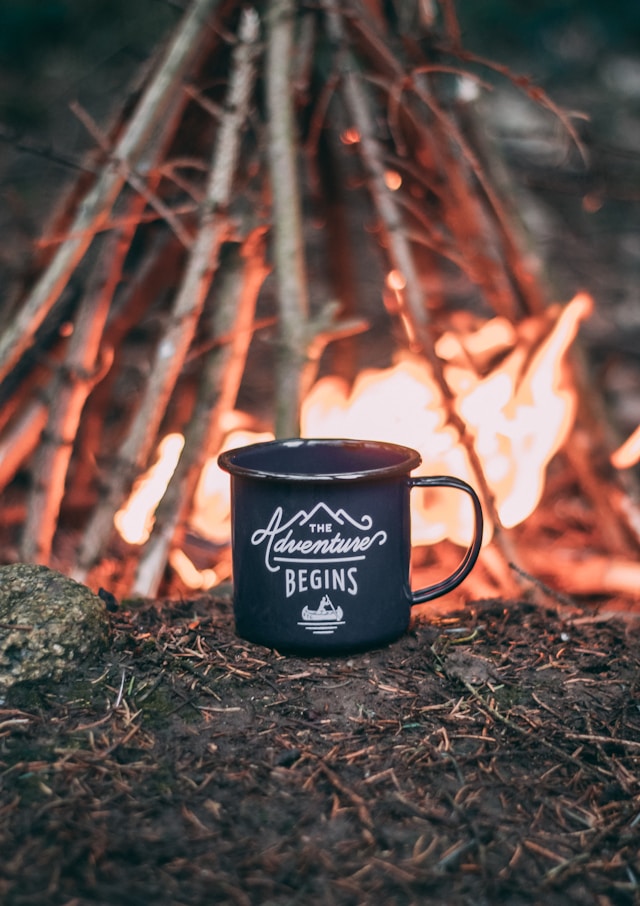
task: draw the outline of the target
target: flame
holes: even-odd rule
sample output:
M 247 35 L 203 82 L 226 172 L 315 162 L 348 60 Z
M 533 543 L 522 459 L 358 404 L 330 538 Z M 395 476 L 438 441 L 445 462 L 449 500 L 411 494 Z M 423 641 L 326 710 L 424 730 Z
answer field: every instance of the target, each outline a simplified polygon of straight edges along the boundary
M 580 323 L 591 312 L 592 300 L 581 293 L 559 313 L 549 329 L 548 319 L 530 318 L 515 326 L 499 317 L 478 325 L 464 324 L 442 335 L 435 350 L 445 361 L 444 376 L 454 395 L 457 412 L 468 427 L 503 524 L 509 528 L 524 520 L 535 508 L 541 496 L 548 463 L 566 439 L 576 415 L 577 397 L 566 372 L 566 354 Z M 447 422 L 442 392 L 427 363 L 407 357 L 389 369 L 367 371 L 358 377 L 350 391 L 338 378 L 326 377 L 316 384 L 302 406 L 303 433 L 309 436 L 349 436 L 398 442 L 418 449 L 424 461 L 418 474 L 451 474 L 475 484 L 469 457 L 456 431 Z M 469 502 L 444 491 L 430 491 L 413 511 L 412 532 L 417 543 L 429 544 L 447 537 L 461 544 L 469 543 L 471 526 Z M 487 526 L 485 541 L 491 536 L 491 526 Z
M 385 282 L 388 288 L 394 291 L 401 291 L 406 285 L 406 279 L 402 273 L 398 269 L 393 269 L 386 275 Z
M 547 464 L 564 443 L 574 422 L 577 408 L 577 394 L 566 372 L 566 353 L 576 335 L 580 323 L 592 311 L 592 299 L 585 294 L 579 294 L 563 309 L 549 334 L 532 349 L 527 341 L 528 330 L 539 326 L 534 322 L 522 322 L 521 340 L 494 371 L 475 381 L 454 366 L 444 368 L 447 380 L 457 393 L 459 413 L 474 435 L 475 446 L 489 484 L 494 494 L 501 523 L 508 528 L 523 521 L 536 507 L 542 494 Z M 489 331 L 486 339 L 494 339 Z
M 364 371 L 356 379 L 350 393 L 346 384 L 337 377 L 325 377 L 316 383 L 302 406 L 303 434 L 307 436 L 328 437 L 350 437 L 394 442 L 418 449 L 424 461 L 417 474 L 450 474 L 471 480 L 471 469 L 467 455 L 454 429 L 447 424 L 441 393 L 424 362 L 408 357 L 389 369 Z M 439 490 L 429 492 L 429 516 L 422 507 L 412 508 L 412 536 L 417 544 L 435 543 L 450 534 L 461 543 L 466 543 L 471 531 L 471 513 L 465 501 Z M 458 506 L 451 506 L 454 498 Z
M 170 564 L 181 580 L 188 588 L 206 590 L 216 585 L 220 579 L 215 569 L 209 568 L 199 570 L 185 552 L 177 548 L 172 550 L 169 556 L 169 560 Z
M 179 460 L 184 444 L 184 437 L 180 434 L 175 433 L 165 436 L 159 445 L 156 461 L 136 482 L 127 503 L 115 515 L 114 524 L 124 540 L 131 544 L 143 544 L 149 537 L 153 524 L 155 511 L 166 489 Z
M 629 468 L 636 464 L 640 461 L 640 425 L 621 446 L 610 455 L 611 462 L 614 467 L 618 469 L 624 469 Z
M 566 357 L 580 324 L 592 311 L 592 299 L 581 293 L 563 308 L 513 324 L 500 316 L 482 321 L 462 311 L 451 317 L 451 327 L 438 340 L 434 350 L 443 363 L 444 378 L 453 396 L 453 406 L 470 433 L 501 522 L 508 528 L 522 522 L 536 507 L 542 494 L 548 463 L 565 441 L 575 420 L 577 400 Z M 418 449 L 423 461 L 418 474 L 449 474 L 477 484 L 468 453 L 455 428 L 449 424 L 442 389 L 424 359 L 405 355 L 389 368 L 362 371 L 351 387 L 335 375 L 319 379 L 303 403 L 301 415 L 302 436 L 367 438 L 399 443 Z M 472 533 L 472 508 L 466 496 L 446 489 L 415 491 L 412 500 L 412 532 L 415 544 L 433 544 L 445 538 L 466 546 Z M 153 522 L 153 514 L 181 454 L 183 436 L 174 434 L 164 438 L 159 447 L 157 461 L 137 483 L 127 505 L 116 515 L 116 526 L 127 542 L 141 544 L 147 539 Z M 227 545 L 230 535 L 229 476 L 217 467 L 217 457 L 207 461 L 198 483 L 190 527 L 215 545 Z M 254 431 L 248 416 L 231 412 L 222 450 L 273 439 L 273 433 Z M 216 579 L 213 570 L 198 570 L 182 551 L 173 552 L 171 562 L 187 586 L 205 588 Z M 402 273 L 391 270 L 386 280 L 389 289 L 398 292 L 405 286 Z M 485 542 L 491 537 L 493 528 L 487 519 Z
M 354 127 L 349 127 L 342 133 L 340 137 L 342 142 L 347 145 L 360 143 L 360 134 L 358 130 Z
M 217 544 L 227 543 L 230 537 L 230 505 L 229 476 L 219 468 L 216 457 L 208 460 L 202 472 L 195 494 L 195 504 L 189 525 L 203 537 Z M 236 429 L 227 434 L 220 452 L 237 447 L 275 439 L 272 432 L 257 432 L 246 429 Z

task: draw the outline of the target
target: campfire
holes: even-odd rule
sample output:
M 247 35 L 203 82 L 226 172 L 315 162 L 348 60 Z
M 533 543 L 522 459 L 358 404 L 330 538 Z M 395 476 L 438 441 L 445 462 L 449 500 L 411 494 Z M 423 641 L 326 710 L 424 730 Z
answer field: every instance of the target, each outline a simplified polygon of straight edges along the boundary
M 640 581 L 637 561 L 640 525 L 629 468 L 640 458 L 638 433 L 616 451 L 580 353 L 578 333 L 596 303 L 585 292 L 553 305 L 525 247 L 520 224 L 510 210 L 494 155 L 482 138 L 474 105 L 491 70 L 557 118 L 579 154 L 579 140 L 569 116 L 526 80 L 464 51 L 451 4 L 443 21 L 418 4 L 411 23 L 370 3 L 324 1 L 310 9 L 288 0 L 245 6 L 194 0 L 142 88 L 132 93 L 107 130 L 76 108 L 97 146 L 82 175 L 63 197 L 34 252 L 34 278 L 17 289 L 0 340 L 0 484 L 5 560 L 47 563 L 95 588 L 148 597 L 213 588 L 230 580 L 228 477 L 215 464 L 221 450 L 278 436 L 350 437 L 392 441 L 419 449 L 424 474 L 453 474 L 478 488 L 487 522 L 479 565 L 459 592 L 468 598 L 507 596 L 523 589 L 561 601 L 635 600 Z M 415 575 L 445 573 L 469 541 L 470 511 L 441 490 L 414 494 Z

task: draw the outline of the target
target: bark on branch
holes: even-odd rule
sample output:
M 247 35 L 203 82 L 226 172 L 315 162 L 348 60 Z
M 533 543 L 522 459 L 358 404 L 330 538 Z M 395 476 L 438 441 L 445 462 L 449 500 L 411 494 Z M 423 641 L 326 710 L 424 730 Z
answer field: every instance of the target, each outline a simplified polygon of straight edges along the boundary
M 494 526 L 495 541 L 501 555 L 505 582 L 509 583 L 511 574 L 507 564 L 517 561 L 513 547 L 501 523 L 493 495 L 485 476 L 473 442 L 465 424 L 456 411 L 454 396 L 446 380 L 441 360 L 436 355 L 422 288 L 400 209 L 386 184 L 383 153 L 375 133 L 374 121 L 365 88 L 349 49 L 343 21 L 335 0 L 322 0 L 327 16 L 329 34 L 337 49 L 342 80 L 341 87 L 346 105 L 359 135 L 359 147 L 367 175 L 369 189 L 381 220 L 391 265 L 399 274 L 399 300 L 401 317 L 411 348 L 425 357 L 440 388 L 449 424 L 455 428 L 467 453 L 476 483 Z M 511 583 L 511 591 L 515 591 L 515 583 Z
M 206 22 L 220 0 L 194 0 L 192 7 L 183 20 L 154 78 L 143 95 L 129 124 L 115 148 L 111 162 L 105 167 L 80 206 L 70 230 L 71 238 L 62 244 L 9 325 L 0 336 L 0 382 L 33 342 L 34 335 L 66 285 L 74 269 L 84 255 L 96 231 L 100 229 L 108 218 L 112 207 L 126 179 L 123 163 L 130 171 L 145 152 L 147 141 L 159 123 L 172 99 L 180 89 L 181 79 L 206 37 Z
M 249 236 L 242 250 L 225 270 L 218 303 L 213 320 L 213 337 L 223 342 L 209 351 L 203 364 L 195 407 L 185 434 L 185 442 L 178 464 L 156 513 L 154 527 L 139 562 L 133 592 L 145 597 L 156 596 L 172 548 L 181 546 L 200 477 L 207 458 L 219 451 L 223 438 L 221 423 L 224 414 L 234 407 L 244 371 L 253 329 L 257 297 L 269 269 L 265 262 L 264 229 L 258 229 Z
M 295 132 L 292 85 L 295 0 L 271 0 L 268 16 L 268 39 L 266 65 L 266 81 L 269 124 L 269 151 L 274 229 L 274 256 L 280 324 L 280 330 L 276 371 L 276 399 L 275 434 L 280 437 L 299 435 L 299 418 L 301 398 L 301 381 L 306 355 L 308 300 L 307 281 L 303 247 L 303 232 L 297 173 L 297 142 Z
M 169 399 L 182 369 L 190 345 L 217 265 L 219 249 L 229 231 L 227 209 L 237 162 L 242 128 L 247 118 L 255 75 L 259 21 L 254 10 L 243 12 L 239 32 L 239 42 L 234 51 L 231 77 L 227 96 L 226 111 L 215 143 L 205 197 L 200 216 L 198 232 L 191 249 L 180 286 L 172 307 L 169 325 L 155 352 L 149 384 L 127 435 L 118 453 L 116 466 L 104 498 L 96 509 L 85 532 L 74 575 L 82 580 L 100 557 L 113 529 L 113 518 L 129 490 L 134 479 L 145 467 L 156 440 L 156 436 Z

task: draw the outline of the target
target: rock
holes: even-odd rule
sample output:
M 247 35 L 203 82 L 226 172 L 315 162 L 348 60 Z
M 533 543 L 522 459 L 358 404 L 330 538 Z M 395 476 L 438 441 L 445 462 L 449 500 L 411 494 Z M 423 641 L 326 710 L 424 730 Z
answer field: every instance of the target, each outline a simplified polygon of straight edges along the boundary
M 108 622 L 104 602 L 86 587 L 44 566 L 21 564 L 0 566 L 0 699 L 11 686 L 26 681 L 57 681 L 70 673 L 86 658 L 97 653 L 105 647 L 108 636 Z

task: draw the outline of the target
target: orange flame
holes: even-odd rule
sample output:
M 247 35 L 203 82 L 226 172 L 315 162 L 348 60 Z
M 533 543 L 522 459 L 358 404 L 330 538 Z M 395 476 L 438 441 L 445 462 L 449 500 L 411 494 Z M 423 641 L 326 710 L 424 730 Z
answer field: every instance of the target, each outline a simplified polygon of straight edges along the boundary
M 474 329 L 446 332 L 435 349 L 446 362 L 444 375 L 454 394 L 456 410 L 470 430 L 502 523 L 509 527 L 523 521 L 540 501 L 548 462 L 565 441 L 573 423 L 577 406 L 576 393 L 566 378 L 566 354 L 581 321 L 591 312 L 592 300 L 582 293 L 564 308 L 549 331 L 546 319 L 530 319 L 515 327 L 504 319 L 495 318 Z M 423 459 L 419 474 L 451 474 L 475 483 L 469 459 L 456 431 L 447 423 L 441 390 L 426 362 L 406 358 L 390 369 L 364 372 L 356 380 L 350 392 L 338 378 L 328 377 L 317 382 L 302 407 L 303 433 L 309 436 L 349 436 L 398 442 L 418 449 Z M 464 498 L 454 505 L 452 494 L 441 491 L 423 495 L 430 507 L 416 508 L 412 529 L 416 543 L 432 543 L 446 537 L 465 545 L 470 539 L 470 511 Z M 488 525 L 485 540 L 492 533 Z
M 592 311 L 592 299 L 585 294 L 579 294 L 562 310 L 553 328 L 541 342 L 532 346 L 527 341 L 528 330 L 539 326 L 534 322 L 522 322 L 519 341 L 501 363 L 487 375 L 474 381 L 453 366 L 445 367 L 446 379 L 456 392 L 458 412 L 474 434 L 474 442 L 489 484 L 495 496 L 501 522 L 507 528 L 522 522 L 536 507 L 542 494 L 547 464 L 564 443 L 574 422 L 577 406 L 577 395 L 571 381 L 567 379 L 566 354 L 577 332 L 580 323 Z M 492 337 L 489 332 L 486 339 L 491 343 Z
M 360 142 L 360 134 L 358 130 L 354 127 L 349 127 L 342 133 L 340 137 L 342 142 L 348 145 L 352 144 L 356 144 Z
M 481 322 L 464 312 L 453 315 L 451 328 L 439 338 L 434 351 L 444 361 L 444 377 L 453 395 L 457 413 L 468 428 L 503 525 L 511 527 L 524 520 L 536 508 L 543 490 L 547 464 L 565 441 L 576 417 L 577 395 L 568 371 L 567 353 L 581 323 L 591 312 L 592 299 L 581 293 L 565 307 L 515 325 L 500 317 Z M 390 368 L 363 371 L 350 388 L 338 377 L 325 377 L 317 382 L 302 405 L 302 436 L 367 438 L 395 442 L 416 448 L 424 460 L 418 474 L 450 474 L 475 484 L 468 453 L 455 428 L 448 424 L 442 391 L 427 362 L 406 355 Z M 167 435 L 159 446 L 157 461 L 138 482 L 126 506 L 116 515 L 116 527 L 129 543 L 143 543 L 150 533 L 154 512 L 178 460 L 184 442 L 181 435 Z M 441 488 L 415 493 L 412 509 L 412 534 L 416 544 L 432 544 L 447 537 L 465 546 L 471 538 L 472 512 L 466 497 Z M 212 457 L 204 467 L 195 497 L 191 528 L 215 544 L 225 544 L 230 536 L 229 480 Z M 273 439 L 273 433 L 248 430 L 235 412 L 222 449 Z M 188 585 L 205 588 L 214 580 L 211 572 L 201 573 L 179 552 L 171 561 Z M 402 289 L 403 275 L 392 270 L 386 281 L 391 288 Z M 485 542 L 491 537 L 493 526 L 486 524 Z
M 230 536 L 230 507 L 229 476 L 217 466 L 217 457 L 208 460 L 203 470 L 195 494 L 195 505 L 190 521 L 191 527 L 203 537 L 219 544 L 228 542 Z M 235 429 L 227 435 L 220 452 L 237 447 L 275 439 L 273 433 L 269 432 L 260 433 L 244 429 Z
M 386 187 L 392 191 L 397 191 L 402 185 L 402 176 L 395 170 L 387 169 L 384 174 L 384 180 Z
M 640 425 L 621 446 L 610 455 L 611 462 L 614 467 L 621 470 L 629 468 L 640 462 Z
M 159 446 L 156 461 L 136 482 L 127 503 L 115 515 L 114 524 L 124 540 L 131 544 L 143 544 L 149 537 L 153 524 L 155 511 L 167 488 L 169 482 L 179 460 L 184 444 L 184 438 L 181 434 L 173 433 L 164 437 Z

